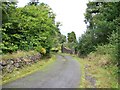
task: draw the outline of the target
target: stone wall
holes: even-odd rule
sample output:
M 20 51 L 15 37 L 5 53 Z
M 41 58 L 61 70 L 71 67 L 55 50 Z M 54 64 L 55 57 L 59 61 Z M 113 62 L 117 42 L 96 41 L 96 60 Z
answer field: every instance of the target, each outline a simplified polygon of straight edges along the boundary
M 28 55 L 24 57 L 12 58 L 6 60 L 2 60 L 0 63 L 0 71 L 2 71 L 2 75 L 4 76 L 8 73 L 10 73 L 14 71 L 16 69 L 21 69 L 25 67 L 23 66 L 30 65 L 37 62 L 37 61 L 41 59 L 41 55 L 39 52 L 38 54 L 30 56 L 28 56 Z
M 74 51 L 65 47 L 62 46 L 61 49 L 62 53 L 74 54 Z

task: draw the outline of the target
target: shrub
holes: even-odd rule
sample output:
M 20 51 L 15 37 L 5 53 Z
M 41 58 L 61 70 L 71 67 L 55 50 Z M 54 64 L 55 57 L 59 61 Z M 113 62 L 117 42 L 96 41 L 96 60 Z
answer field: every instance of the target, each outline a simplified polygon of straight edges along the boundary
M 100 45 L 102 46 L 98 45 L 96 48 L 96 52 L 95 53 L 97 54 L 106 55 L 106 54 L 110 56 L 111 60 L 114 64 L 117 64 L 118 62 L 119 57 L 117 56 L 119 56 L 118 49 L 118 40 L 119 36 L 118 38 L 118 33 L 113 32 L 109 38 L 107 39 L 109 39 L 109 43 L 105 45 Z
M 114 60 L 118 61 L 120 57 L 119 52 L 120 54 L 119 48 L 120 44 L 119 39 L 120 41 L 119 33 L 117 32 L 112 32 L 111 36 L 107 39 L 109 39 L 109 43 L 114 46 L 114 50 L 111 52 L 111 56 L 112 56 Z
M 36 51 L 40 53 L 42 48 L 42 46 L 38 46 L 34 48 Z
M 46 54 L 46 49 L 45 48 L 41 48 L 40 53 L 42 54 Z

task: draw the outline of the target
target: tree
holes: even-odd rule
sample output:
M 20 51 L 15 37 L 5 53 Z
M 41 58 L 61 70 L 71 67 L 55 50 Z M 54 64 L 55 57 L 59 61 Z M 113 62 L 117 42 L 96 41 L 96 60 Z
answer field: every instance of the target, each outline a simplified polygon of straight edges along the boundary
M 29 0 L 31 1 L 27 4 L 30 5 L 36 5 L 34 6 L 38 5 L 39 1 L 40 0 Z
M 78 46 L 81 54 L 85 54 L 86 55 L 95 50 L 95 47 L 98 45 L 104 45 L 109 43 L 110 42 L 108 38 L 111 36 L 112 32 L 117 33 L 119 32 L 118 28 L 120 28 L 118 24 L 119 24 L 120 20 L 120 14 L 119 9 L 120 11 L 120 2 L 108 2 L 110 3 L 102 2 L 89 2 L 87 5 L 87 7 L 85 15 L 85 22 L 88 26 L 87 25 L 87 30 L 82 36 L 79 41 L 79 42 Z
M 76 35 L 73 31 L 70 33 L 68 33 L 68 43 L 75 43 L 76 41 Z
M 75 49 L 77 41 L 76 38 L 76 36 L 75 32 L 71 31 L 73 32 L 67 34 L 68 45 L 67 46 L 72 49 Z
M 61 34 L 60 38 L 59 39 L 61 44 L 65 42 L 66 42 L 66 36 Z
M 15 12 L 11 11 L 10 16 L 8 21 L 7 19 L 7 21 L 3 19 L 3 22 L 6 22 L 2 25 L 2 29 L 3 42 L 1 46 L 2 49 L 4 53 L 13 52 L 19 50 L 31 50 L 35 49 L 36 50 L 40 50 L 41 48 L 45 48 L 46 50 L 46 54 L 48 54 L 50 53 L 50 49 L 54 46 L 54 40 L 57 36 L 59 33 L 59 29 L 55 22 L 55 15 L 52 10 L 47 4 L 42 3 L 39 5 L 28 5 L 22 8 L 15 8 L 14 11 Z
M 11 15 L 14 11 L 16 8 L 17 1 L 12 2 L 11 0 L 7 0 L 3 2 L 2 3 L 1 5 L 3 6 L 0 6 L 1 9 L 2 7 L 2 24 L 5 24 L 3 23 L 8 22 L 9 18 L 10 20 Z
M 93 42 L 91 32 L 92 31 L 88 30 L 79 38 L 79 41 L 78 46 L 77 46 L 80 54 L 82 55 L 86 55 L 95 50 L 94 46 L 94 42 L 93 44 L 92 40 Z
M 96 44 L 105 44 L 109 42 L 108 39 L 109 35 L 111 35 L 114 30 L 116 32 L 117 29 L 115 28 L 117 28 L 115 24 L 116 19 L 118 18 L 120 13 L 119 12 L 119 5 L 120 3 L 111 2 L 107 3 L 103 2 L 89 2 L 87 5 L 88 7 L 86 11 L 85 18 L 86 16 L 86 23 L 89 23 L 88 29 L 91 30 L 92 34 L 92 38 L 94 39 Z

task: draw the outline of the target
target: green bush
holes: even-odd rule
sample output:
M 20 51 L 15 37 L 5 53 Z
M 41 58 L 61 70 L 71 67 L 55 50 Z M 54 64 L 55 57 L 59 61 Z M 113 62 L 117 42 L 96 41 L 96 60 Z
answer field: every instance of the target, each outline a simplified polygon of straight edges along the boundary
M 41 54 L 46 54 L 46 49 L 45 48 L 41 48 L 40 51 Z
M 42 46 L 37 46 L 39 47 L 35 47 L 35 49 L 37 52 L 41 52 L 40 51 L 42 48 Z
M 118 33 L 113 32 L 109 38 L 108 37 L 109 41 L 109 44 L 103 45 L 100 46 L 99 44 L 96 48 L 96 52 L 95 53 L 103 55 L 108 54 L 110 56 L 111 60 L 114 64 L 117 64 L 118 62 L 119 56 L 118 49 L 118 45 L 119 41 L 118 43 L 119 36 L 118 38 Z
M 114 53 L 112 52 L 116 50 L 114 50 L 115 48 L 115 46 L 111 44 L 107 44 L 105 45 L 98 45 L 96 48 L 96 53 L 99 54 L 103 55 L 108 54 Z
M 120 55 L 119 50 L 120 43 L 119 40 L 120 40 L 119 33 L 117 32 L 112 32 L 111 36 L 108 38 L 110 42 L 109 43 L 114 46 L 114 50 L 111 52 L 111 56 L 117 61 L 118 61 L 120 57 L 119 53 Z
M 46 53 L 46 49 L 41 46 L 39 46 L 35 48 L 35 50 L 43 55 L 47 54 Z
M 55 15 L 52 10 L 47 4 L 41 3 L 40 4 L 35 6 L 33 5 L 27 5 L 24 7 L 20 8 L 16 8 L 16 4 L 14 7 L 14 9 L 13 10 L 10 4 L 10 3 L 5 2 L 7 3 L 2 3 L 2 10 L 5 10 L 1 12 L 7 12 L 6 13 L 2 13 L 3 19 L 2 23 L 3 21 L 2 28 L 0 28 L 0 32 L 2 32 L 2 44 L 0 44 L 0 48 L 2 49 L 3 53 L 12 53 L 15 51 L 21 50 L 26 51 L 32 50 L 36 49 L 35 50 L 44 54 L 48 54 L 50 53 L 50 49 L 56 44 L 54 41 L 59 41 L 60 36 L 61 34 L 59 30 L 59 24 L 56 24 L 55 19 Z M 41 50 L 42 47 L 44 47 L 45 48 Z M 10 16 L 8 19 L 7 16 Z M 8 8 L 9 5 L 9 10 Z M 5 19 L 7 18 L 8 20 Z M 9 1 L 11 0 L 7 0 Z

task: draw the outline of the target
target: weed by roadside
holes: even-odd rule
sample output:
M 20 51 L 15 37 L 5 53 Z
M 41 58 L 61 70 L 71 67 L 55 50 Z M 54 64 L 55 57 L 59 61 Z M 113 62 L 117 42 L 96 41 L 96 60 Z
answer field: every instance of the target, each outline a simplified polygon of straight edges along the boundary
M 37 51 L 28 51 L 30 52 L 24 51 L 19 51 L 15 52 L 11 54 L 10 53 L 4 54 L 2 55 L 2 59 L 0 60 L 6 60 L 12 58 L 24 57 L 28 55 L 30 55 L 28 56 L 34 55 L 38 53 Z
M 82 74 L 80 86 L 80 88 L 114 88 L 118 88 L 118 77 L 116 73 L 115 74 L 115 70 L 118 70 L 118 67 L 114 65 L 110 64 L 108 64 L 107 59 L 109 59 L 109 57 L 101 55 L 94 56 L 94 54 L 92 55 L 87 56 L 89 57 L 83 58 L 79 58 L 75 56 L 72 56 L 76 59 L 80 62 L 80 63 Z M 96 80 L 95 83 L 95 87 L 92 86 L 94 85 L 91 85 L 91 82 L 87 80 L 86 79 L 86 75 L 84 74 L 89 73 L 88 75 L 95 79 Z M 87 65 L 87 69 L 86 66 L 86 64 Z M 86 71 L 85 69 L 86 68 Z

